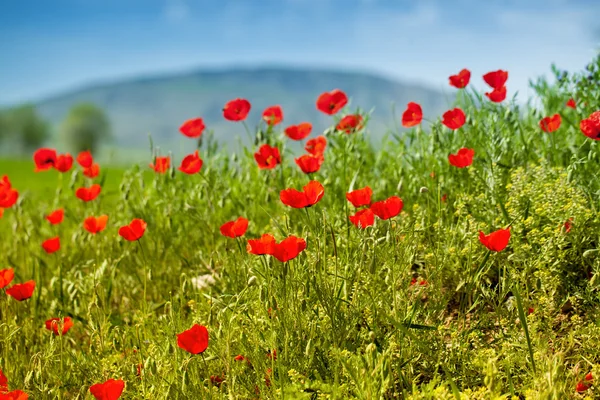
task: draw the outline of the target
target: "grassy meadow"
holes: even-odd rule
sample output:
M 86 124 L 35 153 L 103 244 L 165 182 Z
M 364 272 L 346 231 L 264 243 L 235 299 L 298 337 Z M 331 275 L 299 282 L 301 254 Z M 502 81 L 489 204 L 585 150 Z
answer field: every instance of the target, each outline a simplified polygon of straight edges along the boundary
M 0 269 L 14 268 L 14 280 L 0 291 L 0 369 L 7 378 L 9 390 L 23 390 L 33 399 L 94 399 L 89 387 L 113 378 L 125 381 L 121 399 L 559 399 L 600 398 L 600 388 L 593 383 L 600 375 L 600 213 L 600 142 L 583 135 L 579 123 L 600 108 L 600 57 L 579 73 L 556 71 L 557 83 L 540 80 L 531 83 L 539 95 L 539 107 L 524 107 L 511 98 L 497 103 L 468 86 L 457 91 L 456 106 L 465 112 L 466 122 L 454 130 L 440 123 L 441 115 L 424 115 L 425 120 L 405 132 L 390 131 L 376 147 L 369 140 L 368 115 L 348 106 L 331 117 L 323 163 L 317 172 L 305 175 L 293 161 L 302 153 L 291 149 L 283 128 L 298 121 L 288 121 L 251 133 L 257 144 L 240 155 L 224 153 L 208 140 L 199 147 L 202 169 L 191 176 L 178 171 L 180 160 L 173 160 L 166 173 L 154 173 L 147 164 L 122 170 L 102 165 L 99 178 L 85 178 L 77 164 L 64 175 L 55 170 L 35 173 L 33 160 L 0 160 L 0 176 L 6 174 L 20 198 L 0 219 Z M 398 195 L 404 203 L 400 213 L 388 219 L 376 217 L 373 225 L 361 230 L 348 219 L 358 211 L 347 199 L 345 193 L 368 186 L 372 189 L 372 203 Z M 247 250 L 248 241 L 269 233 L 279 242 L 292 235 L 306 240 L 306 248 L 285 263 L 272 255 L 254 255 Z M 309 208 L 293 208 L 281 203 L 281 190 L 302 187 L 316 180 L 324 187 L 323 197 Z M 209 337 L 207 350 L 195 355 L 178 346 L 178 335 L 197 324 L 206 327 Z M 259 168 L 253 154 L 265 143 L 278 147 L 282 163 L 270 169 Z M 510 229 L 508 247 L 492 252 L 479 241 L 479 230 L 487 234 L 502 229 Z M 220 226 L 241 216 L 250 222 L 243 236 L 232 239 L 221 234 Z M 126 241 L 118 232 L 135 218 L 144 220 L 148 226 L 140 240 Z M 31 297 L 20 302 L 4 293 L 10 286 L 31 280 L 37 283 Z M 458 169 L 447 157 L 463 148 L 474 149 L 473 164 Z M 348 134 L 336 128 L 342 116 L 360 113 L 366 121 Z M 74 325 L 62 336 L 45 328 L 48 318 L 70 317 Z M 107 228 L 94 235 L 82 228 L 86 217 L 108 215 Z M 100 183 L 102 191 L 94 201 L 83 202 L 74 195 L 76 188 Z M 561 126 L 549 134 L 541 129 L 540 120 L 559 113 Z M 61 248 L 52 255 L 43 250 L 41 242 L 59 236 Z M 52 226 L 44 217 L 57 208 L 64 208 L 64 222 Z M 199 142 L 190 139 L 190 154 Z M 575 108 L 565 105 L 574 98 Z

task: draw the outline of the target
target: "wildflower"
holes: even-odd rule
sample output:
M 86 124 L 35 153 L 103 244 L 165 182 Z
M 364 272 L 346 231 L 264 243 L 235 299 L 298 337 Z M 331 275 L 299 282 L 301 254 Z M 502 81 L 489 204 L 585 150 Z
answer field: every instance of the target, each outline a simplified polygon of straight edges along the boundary
M 99 175 L 100 169 L 99 165 L 95 163 L 90 166 L 91 167 L 85 168 L 83 170 L 83 175 L 91 179 L 95 178 Z
M 220 233 L 224 236 L 232 238 L 240 237 L 244 235 L 248 227 L 248 220 L 240 216 L 237 220 L 224 223 L 220 228 Z
M 283 119 L 283 111 L 279 105 L 275 105 L 267 108 L 263 111 L 262 117 L 265 122 L 270 126 L 274 126 L 280 123 Z
M 473 161 L 474 153 L 474 149 L 462 148 L 455 154 L 450 154 L 448 157 L 450 164 L 456 167 L 460 168 L 464 168 L 471 165 Z
M 264 144 L 259 148 L 258 152 L 253 155 L 255 159 L 259 168 L 262 169 L 272 169 L 281 163 L 281 159 L 279 151 L 277 147 L 272 147 L 267 144 Z
M 53 318 L 45 321 L 45 326 L 47 330 L 51 330 L 55 335 L 63 335 L 67 333 L 73 325 L 73 322 L 71 318 L 67 316 L 62 319 L 62 323 L 60 318 Z
M 19 195 L 18 191 L 12 188 L 9 178 L 5 174 L 0 181 L 0 209 L 9 208 L 13 206 L 17 202 Z
M 495 89 L 501 89 L 505 84 L 508 78 L 508 72 L 503 70 L 498 70 L 496 71 L 489 72 L 482 76 L 484 80 L 491 88 Z
M 203 164 L 203 160 L 199 157 L 199 153 L 197 150 L 192 154 L 188 155 L 184 157 L 178 170 L 186 174 L 191 175 L 199 172 Z
M 324 154 L 325 149 L 327 145 L 327 139 L 323 136 L 318 136 L 318 137 L 308 140 L 305 146 L 305 150 L 309 153 L 316 156 L 316 155 L 320 155 Z
M 351 202 L 354 207 L 358 207 L 365 206 L 369 205 L 371 202 L 372 190 L 368 185 L 366 187 L 359 189 L 346 193 L 347 200 Z
M 237 98 L 226 103 L 223 109 L 223 114 L 224 118 L 230 121 L 241 121 L 245 120 L 251 108 L 251 104 L 248 100 L 244 99 Z
M 364 229 L 374 224 L 374 214 L 372 210 L 368 208 L 361 210 L 357 211 L 354 215 L 350 215 L 349 218 L 352 224 L 361 229 Z
M 206 327 L 198 324 L 194 324 L 190 329 L 183 332 L 177 335 L 177 345 L 182 349 L 192 354 L 198 354 L 202 353 L 207 349 L 209 340 L 209 335 Z
M 92 234 L 96 234 L 104 230 L 107 224 L 108 216 L 106 215 L 102 215 L 98 217 L 90 216 L 84 220 L 83 226 L 85 230 Z
M 76 196 L 83 201 L 86 202 L 92 201 L 97 198 L 101 191 L 101 186 L 97 184 L 93 184 L 88 188 L 83 187 L 76 190 Z
M 402 125 L 407 128 L 415 126 L 420 124 L 423 118 L 423 114 L 422 109 L 420 105 L 414 102 L 410 102 L 407 104 L 407 108 L 404 112 L 402 116 Z
M 392 218 L 398 215 L 402 210 L 403 206 L 403 202 L 400 198 L 396 196 L 392 196 L 385 200 L 376 202 L 371 205 L 371 209 L 375 215 L 384 220 Z
M 60 238 L 58 237 L 54 237 L 43 242 L 42 245 L 43 249 L 47 252 L 46 253 L 50 254 L 54 253 L 60 249 Z
M 179 130 L 184 136 L 191 138 L 199 138 L 202 134 L 205 128 L 204 122 L 202 118 L 196 118 L 185 121 L 180 127 Z
M 286 205 L 295 208 L 300 208 L 311 207 L 320 201 L 324 194 L 324 187 L 317 181 L 312 181 L 303 187 L 303 191 L 301 192 L 293 188 L 282 190 L 280 193 L 280 200 Z
M 450 85 L 458 89 L 462 89 L 466 87 L 470 81 L 471 73 L 468 69 L 462 69 L 459 73 L 455 75 L 450 75 L 449 80 Z
M 554 114 L 554 115 L 550 117 L 546 117 L 540 120 L 539 125 L 543 132 L 550 133 L 555 131 L 559 129 L 561 124 L 561 118 L 560 114 Z
M 14 270 L 13 268 L 10 268 L 6 269 L 0 270 L 0 289 L 3 289 L 11 283 L 14 277 Z
M 507 246 L 511 235 L 509 229 L 500 229 L 487 235 L 486 235 L 481 231 L 479 231 L 479 241 L 487 248 L 491 251 L 498 252 L 504 250 Z
M 110 379 L 105 382 L 92 385 L 89 390 L 96 400 L 115 400 L 119 399 L 124 389 L 125 383 L 123 380 Z
M 466 118 L 464 112 L 459 108 L 455 108 L 448 111 L 443 114 L 442 119 L 443 124 L 450 129 L 454 130 L 458 129 L 464 125 Z
M 502 87 L 497 89 L 493 89 L 493 91 L 485 93 L 489 100 L 493 102 L 499 103 L 505 100 L 507 92 L 507 90 L 505 86 Z
M 7 289 L 6 290 L 6 294 L 12 297 L 18 301 L 22 301 L 30 298 L 32 295 L 35 288 L 35 281 L 31 280 L 21 284 L 16 284 Z
M 350 134 L 360 130 L 363 128 L 362 121 L 363 123 L 363 117 L 358 114 L 354 115 L 348 115 L 341 119 L 336 128 L 337 130 L 345 132 L 346 134 Z
M 318 110 L 326 114 L 330 115 L 334 115 L 339 111 L 347 104 L 348 100 L 346 94 L 342 91 L 338 89 L 334 89 L 333 91 L 327 92 L 322 93 L 318 98 L 316 104 Z
M 157 173 L 164 173 L 169 169 L 170 165 L 170 157 L 168 156 L 160 157 L 162 156 L 156 156 L 154 164 L 152 163 L 149 164 L 150 168 L 154 170 Z
M 304 173 L 308 174 L 318 172 L 321 166 L 324 161 L 324 157 L 321 155 L 316 156 L 311 154 L 307 154 L 295 159 L 296 163 Z
M 93 163 L 93 159 L 92 155 L 90 151 L 81 151 L 77 156 L 76 160 L 82 168 L 89 168 L 91 167 Z
M 572 98 L 568 100 L 565 105 L 570 108 L 575 109 L 576 109 L 576 103 L 574 99 Z
M 600 140 L 600 110 L 591 114 L 587 119 L 583 119 L 580 123 L 580 129 L 584 135 L 594 140 Z
M 142 238 L 145 232 L 147 225 L 145 221 L 141 219 L 133 219 L 130 224 L 121 227 L 118 232 L 120 236 L 129 241 L 136 241 Z
M 286 136 L 293 140 L 299 141 L 304 139 L 309 136 L 312 130 L 312 124 L 308 123 L 309 122 L 305 122 L 297 125 L 292 125 L 286 128 L 284 132 L 285 132 Z
M 57 209 L 46 216 L 46 220 L 48 220 L 50 224 L 54 225 L 59 224 L 63 221 L 64 217 L 64 210 L 62 209 Z
M 292 235 L 280 242 L 275 244 L 273 248 L 273 256 L 282 262 L 286 262 L 291 260 L 295 258 L 305 249 L 307 245 L 305 240 Z
M 62 173 L 68 172 L 71 168 L 73 163 L 73 157 L 68 153 L 64 154 L 62 154 L 57 156 L 54 166 L 55 169 Z
M 57 159 L 57 155 L 56 150 L 47 148 L 41 148 L 36 151 L 33 156 L 34 162 L 36 166 L 35 171 L 36 172 L 44 171 L 54 167 L 56 163 Z
M 259 255 L 273 255 L 274 249 L 276 242 L 274 237 L 270 234 L 264 234 L 258 239 L 249 239 L 247 246 L 247 252 L 252 254 Z

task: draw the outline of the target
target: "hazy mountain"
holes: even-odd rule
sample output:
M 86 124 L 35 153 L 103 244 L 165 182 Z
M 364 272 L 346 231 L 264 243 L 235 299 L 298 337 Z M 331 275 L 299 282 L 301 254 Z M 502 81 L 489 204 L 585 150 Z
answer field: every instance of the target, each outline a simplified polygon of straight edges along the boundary
M 284 111 L 284 126 L 305 121 L 312 122 L 317 132 L 321 131 L 331 123 L 331 118 L 317 111 L 315 105 L 316 99 L 320 93 L 336 88 L 344 90 L 351 99 L 350 109 L 374 110 L 370 127 L 375 140 L 383 134 L 387 127 L 393 127 L 392 104 L 396 105 L 397 123 L 408 101 L 415 101 L 421 104 L 426 115 L 437 115 L 447 107 L 450 100 L 440 92 L 421 86 L 397 82 L 368 73 L 311 69 L 258 68 L 252 69 L 204 70 L 191 72 L 134 79 L 95 85 L 51 97 L 37 103 L 40 111 L 57 128 L 66 115 L 70 107 L 79 102 L 92 102 L 103 108 L 108 114 L 112 124 L 115 140 L 114 145 L 122 149 L 148 149 L 148 134 L 152 135 L 154 142 L 175 152 L 184 151 L 189 142 L 178 133 L 178 128 L 184 120 L 198 116 L 203 117 L 208 129 L 214 129 L 217 140 L 232 143 L 237 136 L 246 137 L 241 124 L 225 121 L 222 116 L 222 107 L 228 100 L 238 97 L 247 98 L 253 104 L 248 123 L 252 128 L 258 123 L 263 109 L 271 105 L 280 104 Z

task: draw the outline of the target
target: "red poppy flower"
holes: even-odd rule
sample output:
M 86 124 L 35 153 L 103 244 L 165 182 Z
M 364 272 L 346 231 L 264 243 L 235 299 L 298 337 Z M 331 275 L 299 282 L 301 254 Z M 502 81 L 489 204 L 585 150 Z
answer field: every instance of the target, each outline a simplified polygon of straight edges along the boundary
M 248 219 L 240 217 L 236 220 L 227 222 L 220 227 L 220 231 L 222 235 L 228 237 L 233 238 L 240 237 L 244 235 L 248 227 Z
M 124 389 L 125 383 L 123 380 L 110 379 L 105 382 L 92 385 L 89 390 L 96 400 L 115 400 L 119 399 Z
M 491 102 L 499 103 L 505 100 L 507 94 L 507 90 L 505 86 L 500 87 L 502 88 L 495 89 L 491 92 L 486 92 L 485 94 Z
M 569 218 L 568 220 L 564 222 L 563 227 L 564 227 L 565 233 L 569 233 L 571 231 L 573 224 L 573 218 Z
M 447 200 L 447 194 L 443 194 L 441 198 L 442 203 L 443 202 L 446 202 Z
M 14 277 L 14 270 L 13 268 L 10 268 L 6 269 L 0 270 L 0 289 L 3 289 L 11 283 Z
M 98 217 L 91 216 L 85 219 L 83 225 L 84 229 L 88 231 L 88 232 L 92 234 L 96 234 L 104 230 L 107 224 L 108 216 L 106 215 L 102 215 Z
M 420 124 L 423 118 L 423 114 L 422 109 L 420 105 L 414 102 L 408 102 L 407 108 L 404 112 L 402 116 L 402 125 L 407 128 L 415 126 Z
M 223 114 L 224 118 L 230 121 L 241 121 L 245 120 L 251 108 L 250 102 L 244 99 L 237 98 L 226 103 L 223 109 Z
M 17 201 L 19 196 L 18 191 L 12 188 L 9 178 L 5 174 L 0 181 L 0 209 L 9 208 L 13 206 Z
M 368 185 L 365 188 L 359 189 L 346 193 L 347 200 L 351 202 L 354 207 L 359 207 L 369 205 L 371 202 L 372 190 Z
M 487 248 L 491 251 L 498 252 L 503 250 L 507 247 L 511 235 L 509 229 L 500 229 L 487 235 L 486 235 L 481 231 L 479 231 L 479 241 Z
M 394 217 L 398 215 L 402 210 L 403 206 L 403 202 L 400 198 L 396 196 L 392 196 L 385 200 L 373 203 L 371 207 L 372 212 L 381 219 L 386 220 Z
M 345 132 L 346 134 L 350 134 L 357 131 L 361 130 L 363 127 L 362 123 L 364 118 L 358 114 L 355 115 L 348 115 L 342 118 L 336 127 L 337 130 Z
M 456 88 L 461 89 L 466 87 L 470 81 L 471 73 L 468 69 L 462 69 L 459 73 L 455 75 L 450 75 L 449 80 L 450 85 Z
M 600 111 L 596 111 L 590 115 L 587 119 L 583 119 L 580 123 L 580 129 L 584 135 L 594 140 L 600 140 Z
M 57 155 L 56 150 L 47 148 L 41 148 L 36 151 L 33 156 L 34 161 L 36 166 L 35 171 L 36 172 L 44 171 L 54 167 L 56 163 L 57 159 Z
M 305 146 L 305 150 L 309 153 L 315 155 L 323 155 L 327 145 L 327 139 L 323 136 L 318 136 L 318 137 L 308 140 Z
M 20 390 L 13 390 L 15 391 L 8 392 L 4 394 L 0 394 L 0 400 L 28 400 L 28 394 Z
M 90 151 L 83 151 L 78 154 L 78 155 L 76 160 L 82 168 L 89 168 L 91 167 L 93 163 L 93 159 L 92 155 Z
M 99 165 L 95 163 L 88 168 L 84 168 L 83 171 L 84 176 L 85 176 L 92 179 L 97 177 L 99 175 L 100 169 Z
M 272 169 L 281 163 L 280 153 L 277 147 L 272 147 L 267 144 L 264 144 L 259 148 L 258 152 L 253 155 L 260 169 Z
M 55 335 L 63 335 L 67 333 L 73 325 L 73 322 L 71 318 L 67 316 L 62 319 L 62 323 L 60 318 L 53 318 L 45 321 L 45 326 L 47 330 L 51 330 Z
M 559 129 L 561 124 L 561 118 L 560 114 L 555 114 L 552 116 L 541 119 L 540 124 L 539 122 L 540 127 L 544 132 L 549 133 L 553 132 Z
M 304 139 L 309 136 L 312 130 L 312 126 L 309 122 L 305 122 L 297 125 L 292 125 L 286 128 L 284 132 L 290 139 L 299 141 Z
M 576 386 L 576 390 L 578 393 L 582 393 L 588 390 L 591 386 L 583 381 L 579 381 Z
M 348 99 L 345 93 L 338 89 L 334 89 L 333 91 L 327 92 L 322 93 L 318 98 L 316 104 L 318 110 L 326 114 L 330 115 L 334 115 L 339 111 L 348 103 Z
M 4 213 L 4 208 L 0 208 L 0 219 L 3 217 Z
M 321 155 L 316 155 L 308 154 L 295 159 L 296 163 L 304 173 L 308 174 L 318 172 L 321 166 L 324 161 L 324 157 Z
M 443 124 L 450 129 L 454 130 L 458 129 L 464 125 L 466 118 L 464 112 L 459 108 L 455 108 L 448 111 L 443 114 L 442 119 Z
M 64 154 L 62 154 L 57 156 L 56 161 L 54 166 L 56 170 L 57 170 L 62 173 L 68 172 L 71 168 L 73 164 L 73 157 L 68 153 Z
M 129 241 L 136 241 L 142 238 L 145 232 L 147 225 L 145 221 L 141 219 L 133 219 L 130 224 L 121 227 L 118 232 L 120 236 Z
M 0 394 L 4 394 L 4 393 L 8 392 L 8 380 L 1 369 L 0 370 Z
M 202 118 L 191 119 L 186 121 L 180 126 L 179 131 L 187 137 L 192 138 L 197 138 L 201 136 L 205 128 L 204 122 Z
M 456 167 L 460 168 L 464 168 L 469 166 L 472 164 L 474 155 L 475 153 L 473 149 L 462 148 L 455 154 L 450 154 L 448 157 L 450 164 Z
M 283 119 L 283 111 L 279 105 L 275 105 L 267 108 L 263 111 L 262 118 L 269 126 L 274 126 L 280 123 Z
M 235 358 L 234 356 L 234 360 L 237 361 L 243 361 L 247 359 L 242 355 L 237 355 Z
M 305 240 L 292 235 L 280 242 L 274 245 L 273 256 L 282 262 L 286 262 L 291 260 L 297 257 L 299 253 L 306 249 L 307 244 Z
M 274 237 L 270 234 L 264 234 L 258 239 L 249 239 L 247 246 L 247 252 L 251 254 L 260 255 L 273 255 L 274 249 L 276 242 Z
M 571 109 L 576 109 L 576 103 L 574 99 L 572 98 L 566 102 L 566 107 L 573 108 Z
M 149 164 L 150 168 L 154 170 L 157 173 L 164 173 L 169 169 L 170 165 L 170 157 L 168 156 L 160 157 L 162 156 L 157 156 L 154 164 Z
M 194 324 L 190 329 L 183 332 L 177 335 L 177 343 L 180 348 L 192 354 L 198 354 L 202 353 L 207 349 L 209 340 L 209 335 L 206 327 L 198 324 Z
M 46 253 L 50 254 L 54 253 L 60 249 L 60 239 L 58 236 L 47 240 L 42 243 L 42 247 L 46 252 Z
M 589 382 L 592 382 L 593 380 L 593 376 L 591 372 L 587 374 L 586 375 L 584 379 Z
M 59 224 L 63 221 L 64 217 L 64 210 L 62 209 L 57 209 L 46 216 L 46 219 L 53 225 Z
M 83 187 L 76 190 L 76 196 L 83 201 L 86 202 L 92 201 L 97 198 L 101 191 L 101 186 L 97 184 L 93 184 L 88 188 Z
M 224 375 L 220 376 L 216 375 L 211 375 L 210 377 L 210 381 L 212 385 L 218 387 L 219 389 L 224 381 Z
M 16 284 L 6 290 L 6 294 L 12 297 L 18 301 L 22 301 L 30 298 L 32 295 L 35 288 L 35 281 L 31 280 L 21 284 Z
M 203 164 L 203 160 L 199 157 L 199 153 L 200 152 L 196 151 L 192 154 L 188 155 L 183 159 L 179 168 L 178 169 L 182 172 L 190 175 L 195 174 L 199 172 Z
M 301 192 L 293 188 L 282 190 L 280 193 L 280 200 L 286 205 L 295 208 L 300 208 L 311 207 L 320 201 L 324 194 L 324 187 L 317 181 L 312 181 L 303 187 L 303 191 Z
M 494 89 L 498 89 L 502 88 L 505 84 L 508 78 L 508 72 L 503 70 L 499 70 L 495 71 L 489 72 L 482 76 L 484 80 L 488 85 Z
M 368 208 L 361 210 L 357 211 L 354 215 L 350 215 L 349 218 L 352 224 L 361 229 L 365 229 L 365 228 L 374 225 L 374 214 L 372 210 Z

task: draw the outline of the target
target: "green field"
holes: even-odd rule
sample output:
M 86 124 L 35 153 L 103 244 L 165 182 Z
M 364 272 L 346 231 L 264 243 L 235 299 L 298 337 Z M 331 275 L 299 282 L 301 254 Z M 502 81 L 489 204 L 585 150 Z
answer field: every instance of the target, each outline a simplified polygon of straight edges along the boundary
M 34 399 L 91 399 L 90 386 L 117 378 L 126 383 L 121 399 L 498 399 L 600 399 L 600 388 L 585 375 L 600 376 L 600 213 L 600 142 L 584 135 L 579 124 L 600 108 L 600 57 L 585 72 L 572 73 L 555 83 L 535 82 L 540 108 L 525 108 L 508 99 L 496 104 L 469 87 L 459 90 L 456 106 L 463 110 L 467 120 L 458 130 L 443 126 L 438 115 L 424 115 L 432 124 L 417 125 L 405 133 L 387 132 L 381 143 L 371 144 L 369 127 L 347 134 L 334 128 L 348 110 L 332 115 L 321 170 L 306 176 L 292 160 L 301 155 L 281 132 L 288 121 L 260 133 L 258 141 L 279 147 L 282 162 L 273 169 L 259 169 L 253 155 L 258 145 L 242 154 L 228 154 L 206 143 L 199 151 L 204 163 L 199 173 L 189 176 L 178 171 L 179 159 L 165 175 L 152 172 L 146 164 L 125 169 L 102 167 L 100 197 L 87 203 L 75 198 L 74 190 L 89 183 L 76 166 L 63 176 L 54 170 L 35 174 L 33 160 L 1 160 L 0 170 L 19 192 L 19 200 L 0 220 L 0 269 L 14 267 L 14 284 L 36 280 L 32 298 L 21 301 L 0 292 L 0 366 L 11 390 L 23 390 Z M 404 203 L 400 213 L 361 230 L 348 220 L 357 210 L 346 198 L 346 192 L 367 186 L 373 191 L 371 204 L 397 195 Z M 291 188 L 300 189 L 313 179 L 323 184 L 324 196 L 310 207 L 296 209 L 281 203 L 280 191 Z M 261 257 L 247 251 L 248 240 L 269 233 L 279 242 L 292 235 L 307 240 L 299 254 L 281 245 Z M 196 324 L 206 327 L 209 337 L 207 350 L 193 355 L 178 345 L 178 335 Z M 507 248 L 490 252 L 478 235 L 508 228 L 511 234 Z M 221 235 L 220 226 L 241 216 L 250 220 L 247 232 L 236 240 Z M 136 218 L 145 220 L 147 229 L 139 241 L 124 241 L 118 230 Z M 62 336 L 45 329 L 46 319 L 71 316 L 74 326 Z M 83 229 L 84 218 L 108 214 L 107 229 L 93 235 Z M 448 158 L 462 148 L 474 149 L 473 164 L 458 169 Z M 541 131 L 541 118 L 560 114 L 561 127 L 549 133 Z M 43 217 L 56 208 L 65 208 L 65 220 L 53 226 Z M 48 255 L 40 244 L 58 235 L 61 249 Z M 196 141 L 190 140 L 189 153 L 194 153 Z M 573 97 L 576 109 L 564 105 Z

